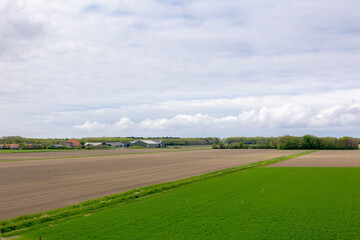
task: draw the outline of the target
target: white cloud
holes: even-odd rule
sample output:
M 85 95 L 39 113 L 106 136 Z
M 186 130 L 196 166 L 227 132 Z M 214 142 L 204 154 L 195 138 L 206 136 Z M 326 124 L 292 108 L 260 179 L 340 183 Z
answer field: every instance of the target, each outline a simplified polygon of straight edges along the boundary
M 82 125 L 74 126 L 74 129 L 90 131 L 101 130 L 111 135 L 121 133 L 127 135 L 136 135 L 149 136 L 153 135 L 160 136 L 164 136 L 167 134 L 175 134 L 172 136 L 178 136 L 184 133 L 194 133 L 190 136 L 196 136 L 196 133 L 204 131 L 218 136 L 222 136 L 226 134 L 246 132 L 250 129 L 264 130 L 265 129 L 271 129 L 280 131 L 298 129 L 303 129 L 303 132 L 298 132 L 299 135 L 308 133 L 309 129 L 319 128 L 317 129 L 341 128 L 345 127 L 350 128 L 357 127 L 360 120 L 360 102 L 354 102 L 347 105 L 336 105 L 332 107 L 320 109 L 316 111 L 307 106 L 290 104 L 286 104 L 274 107 L 263 107 L 257 110 L 245 110 L 236 115 L 231 115 L 219 117 L 199 113 L 194 115 L 186 114 L 178 114 L 169 118 L 156 118 L 152 119 L 148 118 L 139 122 L 135 122 L 128 118 L 123 117 L 119 121 L 112 124 L 108 124 L 97 122 L 91 122 L 87 121 Z
M 124 117 L 123 116 L 120 120 L 112 125 L 112 130 L 116 132 L 130 130 L 134 127 L 135 127 L 135 123 L 128 118 Z
M 353 102 L 352 104 L 345 106 L 347 105 L 336 105 L 322 110 L 316 115 L 312 118 L 312 124 L 315 126 L 324 127 L 337 125 L 338 126 L 358 126 L 360 122 L 360 103 L 358 102 Z
M 203 127 L 203 123 L 216 124 L 223 127 L 222 122 L 231 122 L 242 125 L 253 124 L 251 128 L 240 129 L 250 135 L 275 134 L 284 134 L 280 128 L 295 129 L 299 133 L 329 126 L 328 134 L 342 134 L 330 128 L 342 126 L 344 131 L 360 134 L 359 130 L 346 128 L 347 124 L 357 121 L 356 108 L 348 108 L 349 101 L 359 102 L 360 53 L 359 0 L 330 1 L 239 1 L 233 0 L 157 1 L 153 0 L 117 1 L 104 0 L 97 4 L 91 1 L 27 1 L 5 0 L 0 3 L 0 101 L 2 105 L 0 124 L 4 135 L 64 136 L 71 134 L 99 134 L 103 135 L 129 133 L 135 128 L 140 136 L 145 129 L 148 134 L 168 134 L 196 135 L 223 134 Z M 188 126 L 196 126 L 190 131 Z M 185 129 L 182 134 L 178 129 Z
M 102 130 L 110 126 L 107 126 L 109 125 L 103 123 L 97 122 L 92 122 L 87 120 L 84 124 L 80 125 L 75 125 L 73 128 L 77 130 L 86 131 L 95 131 Z
M 172 131 L 187 128 L 192 128 L 196 126 L 207 125 L 213 121 L 214 119 L 207 115 L 198 114 L 194 115 L 179 114 L 174 117 L 169 119 L 165 118 L 150 120 L 152 119 L 147 119 L 138 123 L 139 127 L 145 131 Z

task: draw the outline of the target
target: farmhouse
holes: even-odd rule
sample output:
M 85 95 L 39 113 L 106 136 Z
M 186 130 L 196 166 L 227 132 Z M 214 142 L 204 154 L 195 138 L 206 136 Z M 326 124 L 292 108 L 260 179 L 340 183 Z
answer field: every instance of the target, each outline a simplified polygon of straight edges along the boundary
M 19 149 L 19 144 L 5 144 L 3 148 L 10 149 Z
M 137 146 L 149 148 L 159 148 L 164 147 L 163 141 L 161 140 L 135 140 L 129 143 L 129 147 Z
M 74 147 L 81 147 L 81 145 L 79 141 L 75 139 L 71 139 L 66 142 L 68 142 L 72 143 Z
M 31 148 L 33 144 L 31 143 L 25 142 L 24 144 L 24 148 Z
M 73 147 L 77 148 L 82 146 L 81 145 L 79 141 L 75 139 L 71 139 L 67 141 L 63 141 L 59 142 L 58 146 L 59 145 L 61 145 L 67 148 L 71 148 Z

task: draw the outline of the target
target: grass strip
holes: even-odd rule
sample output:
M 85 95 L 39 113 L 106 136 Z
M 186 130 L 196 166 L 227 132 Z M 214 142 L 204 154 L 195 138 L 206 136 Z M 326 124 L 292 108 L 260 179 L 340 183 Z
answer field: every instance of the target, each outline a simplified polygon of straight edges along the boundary
M 212 148 L 194 148 L 192 149 L 171 150 L 157 151 L 147 152 L 143 152 L 123 153 L 108 154 L 94 155 L 85 155 L 69 156 L 57 157 L 41 158 L 25 159 L 5 160 L 0 160 L 0 162 L 16 162 L 20 161 L 39 160 L 44 160 L 57 159 L 76 158 L 92 157 L 107 156 L 125 155 L 138 154 L 145 154 L 171 152 L 177 152 L 192 151 L 205 150 L 209 150 Z
M 252 168 L 261 167 L 287 160 L 315 152 L 316 151 L 306 151 L 298 153 L 266 160 L 245 165 L 216 171 L 184 179 L 164 183 L 156 184 L 135 189 L 105 197 L 86 201 L 81 203 L 57 209 L 35 214 L 20 216 L 12 219 L 0 221 L 0 230 L 4 236 L 11 236 L 15 234 L 20 234 L 40 225 L 43 226 L 47 226 L 58 222 L 62 222 L 75 217 L 85 215 L 93 212 L 99 210 L 119 204 L 124 203 L 145 197 L 182 187 L 188 185 L 208 180 L 214 178 L 247 170 Z

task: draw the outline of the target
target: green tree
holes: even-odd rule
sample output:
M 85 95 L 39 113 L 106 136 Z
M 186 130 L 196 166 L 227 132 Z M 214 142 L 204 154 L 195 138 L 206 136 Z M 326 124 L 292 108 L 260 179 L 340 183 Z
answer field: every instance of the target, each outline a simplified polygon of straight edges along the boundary
M 319 149 L 320 147 L 320 141 L 318 137 L 311 135 L 304 135 L 302 139 L 302 148 L 307 149 Z

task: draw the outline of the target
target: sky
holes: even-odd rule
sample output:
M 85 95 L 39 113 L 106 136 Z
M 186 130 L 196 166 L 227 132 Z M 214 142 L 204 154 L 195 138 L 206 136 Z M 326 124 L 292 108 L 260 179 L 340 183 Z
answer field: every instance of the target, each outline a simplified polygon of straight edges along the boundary
M 47 137 L 132 136 L 154 137 L 159 136 L 186 137 L 275 136 L 289 135 L 346 136 L 360 137 L 360 0 L 255 0 L 251 1 L 235 0 L 114 0 L 90 1 L 0 0 L 0 136 Z

